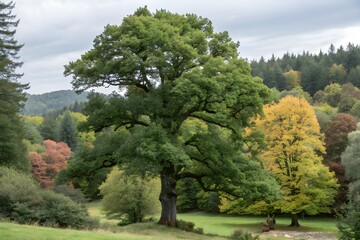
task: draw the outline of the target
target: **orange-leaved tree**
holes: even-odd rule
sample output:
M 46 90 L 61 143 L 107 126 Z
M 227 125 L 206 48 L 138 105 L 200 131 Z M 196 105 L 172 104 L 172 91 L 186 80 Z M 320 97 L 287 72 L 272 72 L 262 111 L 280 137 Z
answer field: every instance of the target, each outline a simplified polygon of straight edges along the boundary
M 265 167 L 273 172 L 281 186 L 281 191 L 283 195 L 281 199 L 271 203 L 274 209 L 282 212 L 291 214 L 291 226 L 300 226 L 298 220 L 297 214 L 302 213 L 313 215 L 329 211 L 329 206 L 333 203 L 338 185 L 333 173 L 322 163 L 323 158 L 320 153 L 325 153 L 324 140 L 324 136 L 320 132 L 320 128 L 314 111 L 308 102 L 304 99 L 290 96 L 281 99 L 278 104 L 268 105 L 264 106 L 264 113 L 265 117 L 258 119 L 256 124 L 257 128 L 265 133 L 266 143 L 266 147 L 261 153 Z
M 31 162 L 32 166 L 32 172 L 37 180 L 38 180 L 43 187 L 50 188 L 53 186 L 53 181 L 57 173 L 62 169 L 66 167 L 71 154 L 71 150 L 66 143 L 61 142 L 57 142 L 50 140 L 45 140 L 44 144 L 46 148 L 45 152 L 40 153 L 34 152 L 29 152 L 29 158 Z

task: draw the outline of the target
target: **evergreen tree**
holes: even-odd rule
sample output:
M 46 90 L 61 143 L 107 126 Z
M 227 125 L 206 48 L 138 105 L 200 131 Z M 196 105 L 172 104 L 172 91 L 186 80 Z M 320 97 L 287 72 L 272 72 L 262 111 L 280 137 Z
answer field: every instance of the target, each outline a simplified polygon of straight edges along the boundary
M 22 62 L 19 63 L 17 54 L 23 45 L 18 44 L 14 37 L 19 20 L 15 20 L 16 16 L 11 13 L 15 5 L 13 2 L 7 3 L 0 2 L 0 133 L 0 165 L 9 165 L 25 170 L 29 168 L 29 164 L 25 155 L 25 147 L 22 142 L 23 136 L 23 127 L 17 112 L 21 109 L 26 96 L 23 92 L 27 87 L 27 85 L 18 83 L 17 81 L 23 74 L 16 73 L 16 69 L 22 65 Z
M 77 144 L 77 132 L 74 121 L 73 120 L 70 115 L 70 111 L 66 111 L 63 116 L 60 127 L 60 141 L 66 142 L 68 146 L 73 150 L 76 148 Z
M 40 132 L 44 140 L 48 140 L 59 141 L 59 128 L 58 123 L 56 120 L 56 119 L 49 115 L 44 116 L 44 120 L 41 125 L 40 128 Z

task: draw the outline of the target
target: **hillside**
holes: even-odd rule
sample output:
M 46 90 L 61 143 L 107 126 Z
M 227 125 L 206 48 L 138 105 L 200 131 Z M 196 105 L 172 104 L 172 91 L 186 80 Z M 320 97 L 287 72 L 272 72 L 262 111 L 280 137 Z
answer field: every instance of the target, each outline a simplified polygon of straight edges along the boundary
M 72 90 L 62 90 L 36 95 L 28 94 L 24 109 L 23 110 L 23 114 L 28 115 L 42 115 L 50 111 L 56 110 L 65 107 L 75 104 L 75 102 L 83 102 L 87 100 L 88 92 L 84 92 L 79 94 Z

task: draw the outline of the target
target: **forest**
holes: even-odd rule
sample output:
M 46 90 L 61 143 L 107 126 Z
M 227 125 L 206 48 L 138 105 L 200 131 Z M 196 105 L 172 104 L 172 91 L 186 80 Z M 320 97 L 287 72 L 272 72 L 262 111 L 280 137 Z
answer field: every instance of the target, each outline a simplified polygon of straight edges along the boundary
M 109 25 L 96 37 L 92 48 L 78 59 L 65 65 L 64 75 L 72 77 L 73 91 L 67 90 L 37 95 L 26 94 L 29 85 L 18 83 L 21 76 L 16 70 L 23 64 L 16 57 L 22 47 L 14 38 L 18 21 L 12 11 L 16 5 L 0 2 L 0 40 L 0 154 L 0 220 L 60 228 L 90 229 L 99 227 L 102 223 L 90 216 L 86 207 L 89 202 L 100 202 L 105 215 L 122 226 L 140 222 L 155 221 L 159 224 L 203 234 L 203 229 L 194 229 L 194 224 L 176 218 L 180 213 L 199 212 L 237 216 L 245 215 L 276 216 L 286 217 L 291 227 L 301 228 L 301 216 L 325 216 L 337 219 L 339 239 L 359 239 L 360 189 L 360 157 L 360 46 L 350 43 L 346 46 L 329 46 L 328 52 L 294 54 L 286 53 L 282 57 L 249 61 L 238 55 L 238 43 L 234 42 L 227 32 L 215 32 L 210 20 L 192 14 L 182 15 L 160 10 L 152 13 L 146 7 L 140 8 L 124 19 L 121 25 Z M 106 85 L 119 87 L 119 92 L 108 95 L 86 90 Z M 274 217 L 262 227 L 267 231 L 274 226 Z M 243 233 L 237 233 L 250 239 L 259 239 Z M 235 235 L 234 239 L 245 239 Z

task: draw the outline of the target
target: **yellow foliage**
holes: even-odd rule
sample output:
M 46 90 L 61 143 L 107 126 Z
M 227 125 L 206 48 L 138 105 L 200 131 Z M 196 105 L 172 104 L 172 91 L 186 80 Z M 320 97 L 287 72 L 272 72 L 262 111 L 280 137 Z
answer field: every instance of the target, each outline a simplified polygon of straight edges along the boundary
M 266 143 L 266 148 L 262 153 L 262 157 L 266 168 L 272 171 L 280 183 L 283 199 L 272 204 L 275 208 L 279 209 L 283 212 L 298 213 L 302 211 L 313 212 L 309 207 L 320 209 L 316 212 L 323 212 L 332 201 L 337 186 L 334 174 L 329 172 L 328 168 L 322 164 L 323 157 L 318 153 L 325 153 L 324 140 L 324 136 L 320 132 L 320 127 L 317 121 L 314 110 L 306 100 L 292 96 L 288 96 L 281 99 L 278 104 L 266 105 L 263 110 L 265 117 L 256 119 L 256 124 L 257 128 L 265 133 Z M 318 202 L 320 198 L 324 206 L 320 207 L 311 205 L 312 201 Z M 327 190 L 327 194 L 319 194 Z

